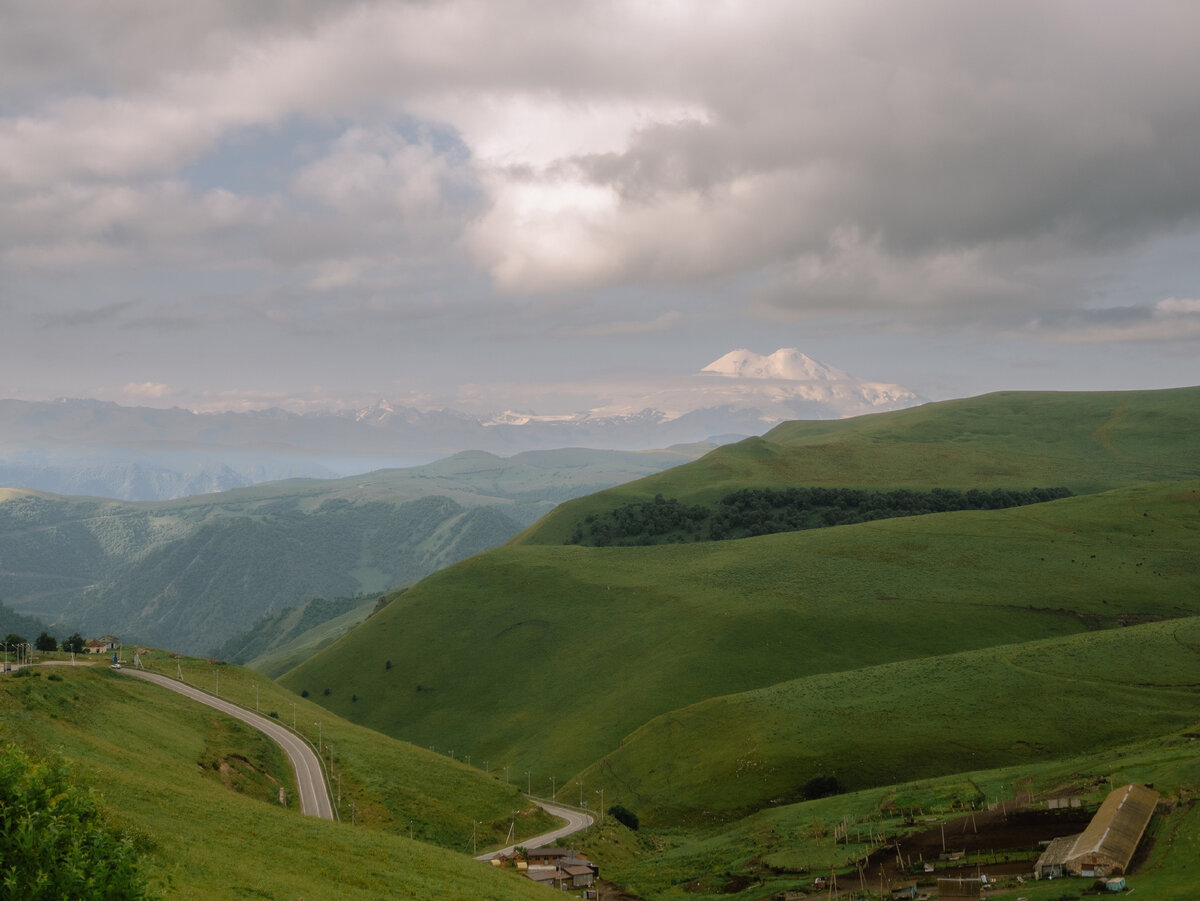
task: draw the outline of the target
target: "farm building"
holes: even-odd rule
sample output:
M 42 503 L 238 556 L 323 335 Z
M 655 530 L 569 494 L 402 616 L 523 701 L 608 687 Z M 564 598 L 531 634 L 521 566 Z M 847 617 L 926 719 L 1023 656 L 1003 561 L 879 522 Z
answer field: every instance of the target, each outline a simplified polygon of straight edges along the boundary
M 1125 873 L 1155 809 L 1159 795 L 1152 789 L 1135 783 L 1117 789 L 1109 794 L 1082 834 L 1054 839 L 1037 861 L 1035 872 L 1037 878 L 1052 878 L 1063 875 L 1102 876 Z

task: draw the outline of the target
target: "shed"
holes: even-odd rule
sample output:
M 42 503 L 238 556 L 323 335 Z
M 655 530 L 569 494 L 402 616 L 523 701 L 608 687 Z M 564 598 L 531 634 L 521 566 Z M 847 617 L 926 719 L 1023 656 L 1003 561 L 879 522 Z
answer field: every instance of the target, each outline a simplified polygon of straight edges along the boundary
M 916 880 L 912 880 L 894 884 L 891 889 L 891 897 L 894 899 L 916 899 L 918 894 L 918 884 Z

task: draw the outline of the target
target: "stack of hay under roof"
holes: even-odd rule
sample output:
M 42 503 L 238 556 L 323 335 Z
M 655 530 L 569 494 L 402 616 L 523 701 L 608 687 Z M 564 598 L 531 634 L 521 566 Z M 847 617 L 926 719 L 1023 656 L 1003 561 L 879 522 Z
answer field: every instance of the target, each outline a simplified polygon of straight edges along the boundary
M 1054 839 L 1037 861 L 1034 872 L 1039 879 L 1068 875 L 1100 876 L 1125 873 L 1155 809 L 1159 796 L 1155 790 L 1136 784 L 1131 784 L 1115 790 L 1109 794 L 1083 833 Z

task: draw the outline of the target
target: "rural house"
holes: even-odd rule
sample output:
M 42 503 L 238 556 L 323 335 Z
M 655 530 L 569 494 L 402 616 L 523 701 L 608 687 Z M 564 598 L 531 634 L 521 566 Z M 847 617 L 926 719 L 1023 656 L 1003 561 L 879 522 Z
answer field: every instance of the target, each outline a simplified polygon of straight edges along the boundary
M 1039 858 L 1035 866 L 1035 877 L 1040 878 L 1053 878 L 1064 875 L 1096 877 L 1125 873 L 1154 812 L 1159 796 L 1153 789 L 1137 784 L 1129 784 L 1111 792 L 1097 811 L 1085 831 L 1079 835 L 1056 838 Z
M 97 654 L 104 654 L 110 652 L 119 648 L 120 642 L 118 638 L 110 635 L 106 635 L 99 638 L 88 640 L 84 645 L 84 649 L 86 653 Z

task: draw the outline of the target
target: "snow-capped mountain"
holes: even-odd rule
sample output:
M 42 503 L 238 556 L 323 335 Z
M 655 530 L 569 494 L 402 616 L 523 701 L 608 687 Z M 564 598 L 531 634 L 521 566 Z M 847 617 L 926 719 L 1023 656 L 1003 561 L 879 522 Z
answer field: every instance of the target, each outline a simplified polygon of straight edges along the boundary
M 852 379 L 847 373 L 815 360 L 794 348 L 782 348 L 767 356 L 763 356 L 743 348 L 728 353 L 703 368 L 701 372 L 730 377 L 760 379 L 780 379 L 794 381 L 835 381 Z
M 764 356 L 745 349 L 733 350 L 694 373 L 612 382 L 546 386 L 498 386 L 490 396 L 516 400 L 520 407 L 466 412 L 449 407 L 427 409 L 381 400 L 365 408 L 298 413 L 276 409 L 251 412 L 194 413 L 186 410 L 130 407 L 92 400 L 64 400 L 42 403 L 0 399 L 0 485 L 60 491 L 82 486 L 90 493 L 129 499 L 150 499 L 228 487 L 282 477 L 346 475 L 387 467 L 416 465 L 469 449 L 503 454 L 571 447 L 636 450 L 761 433 L 788 419 L 832 419 L 917 405 L 924 400 L 902 386 L 861 380 L 788 347 Z M 558 399 L 559 409 L 537 409 L 550 389 Z

